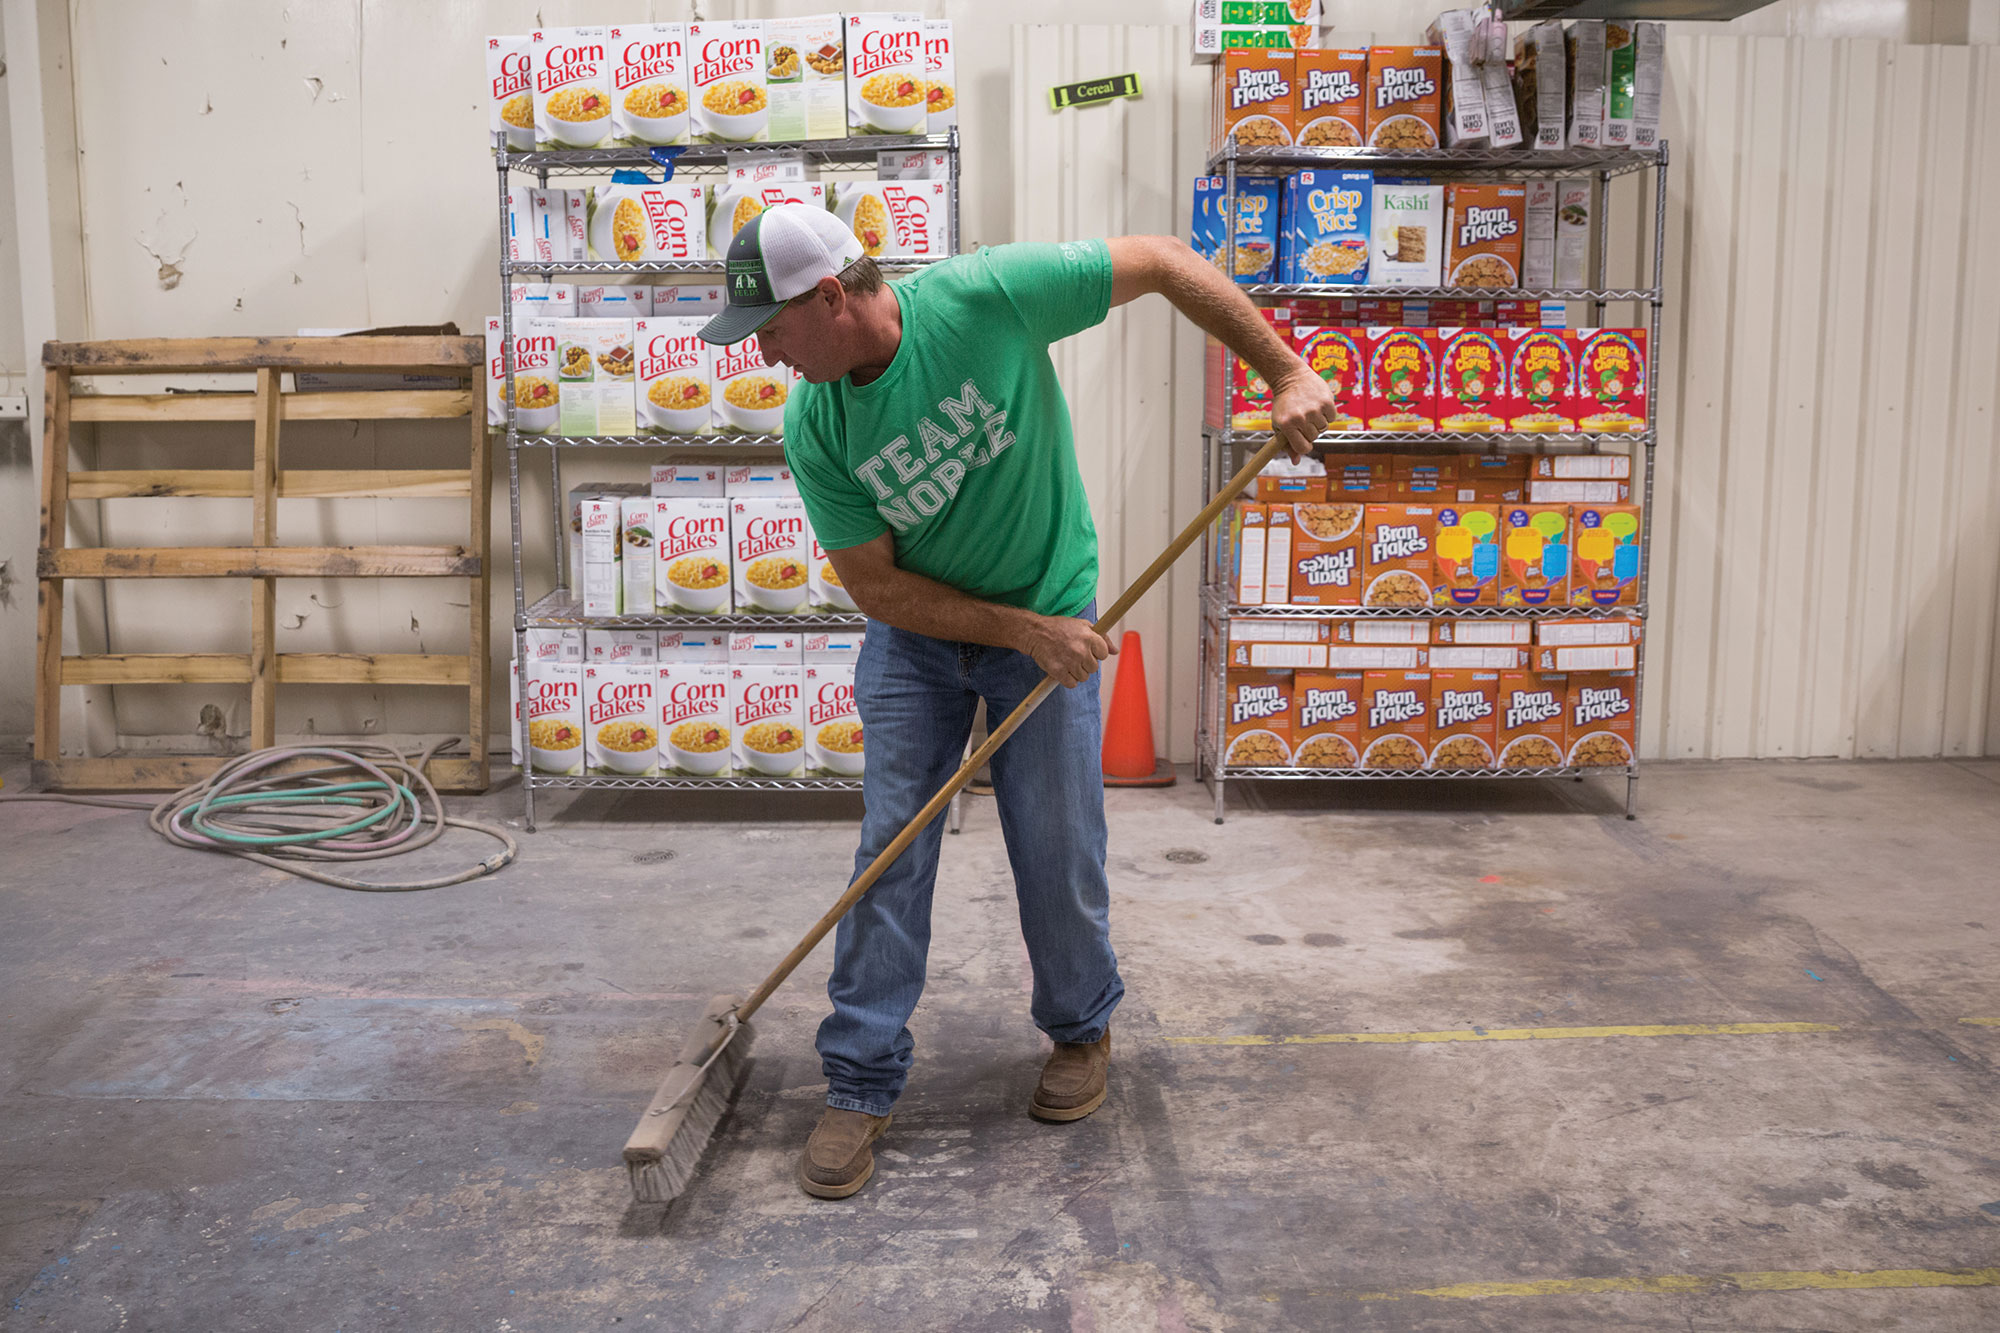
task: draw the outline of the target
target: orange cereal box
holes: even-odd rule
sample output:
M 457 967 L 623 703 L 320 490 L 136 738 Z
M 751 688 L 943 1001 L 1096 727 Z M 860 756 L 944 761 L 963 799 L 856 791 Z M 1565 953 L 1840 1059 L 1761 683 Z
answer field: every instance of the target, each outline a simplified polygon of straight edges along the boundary
M 1367 50 L 1305 49 L 1295 52 L 1296 143 L 1304 147 L 1362 148 L 1366 122 L 1365 106 L 1369 56 Z
M 1391 503 L 1367 505 L 1364 516 L 1364 590 L 1361 605 L 1372 607 L 1428 608 L 1432 601 L 1431 584 L 1437 509 L 1428 505 Z
M 1447 504 L 1438 506 L 1434 544 L 1433 603 L 1439 607 L 1497 606 L 1500 570 L 1499 512 L 1497 506 Z
M 1431 674 L 1427 671 L 1393 670 L 1366 670 L 1363 685 L 1362 767 L 1368 769 L 1413 770 L 1427 767 L 1430 745 Z
M 1502 567 L 1498 602 L 1504 606 L 1560 606 L 1568 604 L 1571 529 L 1568 505 L 1515 504 L 1501 507 L 1499 520 Z
M 1574 568 L 1570 582 L 1569 605 L 1580 606 L 1636 605 L 1638 600 L 1643 516 L 1641 506 L 1630 504 L 1595 504 L 1572 506 Z
M 1284 147 L 1292 144 L 1296 111 L 1294 55 L 1290 49 L 1225 50 L 1213 68 L 1210 151 L 1217 151 L 1232 137 L 1244 148 Z
M 1523 247 L 1525 212 L 1525 189 L 1521 184 L 1452 184 L 1447 190 L 1447 230 L 1444 286 L 1469 288 L 1518 288 Z
M 1576 391 L 1576 347 L 1564 331 L 1534 328 L 1513 329 L 1507 375 L 1507 398 L 1510 409 L 1509 429 L 1518 432 L 1549 433 L 1575 432 L 1577 425 L 1574 411 Z
M 1497 745 L 1502 672 L 1495 670 L 1432 667 L 1431 742 L 1428 766 L 1435 769 L 1471 770 L 1493 767 Z
M 1380 326 L 1368 329 L 1368 371 L 1364 407 L 1369 431 L 1433 432 L 1436 428 L 1437 344 L 1421 329 Z
M 1365 418 L 1366 372 L 1369 342 L 1366 329 L 1295 323 L 1292 330 L 1293 345 L 1300 358 L 1328 384 L 1336 399 L 1335 415 L 1326 428 L 1331 431 L 1354 431 L 1367 429 Z
M 1497 732 L 1498 766 L 1505 769 L 1544 768 L 1562 767 L 1566 757 L 1566 721 L 1568 682 L 1564 675 L 1524 670 L 1501 672 Z
M 1359 767 L 1363 726 L 1362 705 L 1365 680 L 1362 671 L 1314 672 L 1296 672 L 1293 684 L 1293 763 L 1296 767 L 1345 769 Z
M 1361 602 L 1363 523 L 1366 505 L 1337 497 L 1325 502 L 1294 505 L 1289 602 L 1294 605 L 1329 606 L 1358 606 Z
M 1648 428 L 1646 333 L 1644 329 L 1579 329 L 1566 334 L 1575 353 L 1576 389 L 1571 403 L 1578 430 L 1585 432 L 1639 432 Z
M 1289 766 L 1292 761 L 1292 671 L 1267 669 L 1231 669 L 1226 672 L 1225 764 L 1235 767 L 1264 767 Z
M 1438 430 L 1450 432 L 1499 432 L 1508 430 L 1507 349 L 1502 335 L 1492 330 L 1472 328 L 1445 328 L 1437 331 L 1440 342 L 1436 412 Z
M 1636 671 L 1570 672 L 1566 697 L 1566 763 L 1576 767 L 1623 766 L 1632 763 L 1636 731 Z
M 1376 46 L 1370 48 L 1366 90 L 1365 131 L 1367 146 L 1380 149 L 1436 149 L 1439 145 L 1443 56 L 1441 47 Z

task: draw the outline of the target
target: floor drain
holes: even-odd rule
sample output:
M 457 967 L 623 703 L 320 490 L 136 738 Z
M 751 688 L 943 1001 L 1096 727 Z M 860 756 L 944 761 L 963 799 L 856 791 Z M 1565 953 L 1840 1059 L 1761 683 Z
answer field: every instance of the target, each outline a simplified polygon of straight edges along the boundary
M 1207 854 L 1199 850 L 1182 848 L 1165 851 L 1165 859 L 1176 864 L 1196 864 L 1205 863 L 1209 858 Z
M 642 865 L 651 865 L 660 864 L 673 859 L 677 853 L 670 849 L 662 849 L 637 853 L 632 856 L 632 863 Z

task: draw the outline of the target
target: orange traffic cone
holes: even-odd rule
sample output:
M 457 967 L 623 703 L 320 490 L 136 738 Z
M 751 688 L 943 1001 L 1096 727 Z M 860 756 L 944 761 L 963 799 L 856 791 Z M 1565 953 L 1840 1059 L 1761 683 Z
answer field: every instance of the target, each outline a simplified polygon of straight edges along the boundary
M 1127 630 L 1121 640 L 1110 708 L 1105 725 L 1101 761 L 1106 787 L 1147 787 L 1172 785 L 1177 778 L 1171 765 L 1156 758 L 1139 633 Z

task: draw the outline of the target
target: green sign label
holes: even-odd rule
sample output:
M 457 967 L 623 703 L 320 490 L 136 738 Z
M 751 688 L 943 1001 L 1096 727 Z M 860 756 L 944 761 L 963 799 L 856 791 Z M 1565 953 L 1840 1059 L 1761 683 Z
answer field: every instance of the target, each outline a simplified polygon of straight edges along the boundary
M 1136 74 L 1125 74 L 1053 87 L 1049 94 L 1052 110 L 1057 111 L 1070 107 L 1091 105 L 1121 98 L 1141 96 L 1140 80 Z

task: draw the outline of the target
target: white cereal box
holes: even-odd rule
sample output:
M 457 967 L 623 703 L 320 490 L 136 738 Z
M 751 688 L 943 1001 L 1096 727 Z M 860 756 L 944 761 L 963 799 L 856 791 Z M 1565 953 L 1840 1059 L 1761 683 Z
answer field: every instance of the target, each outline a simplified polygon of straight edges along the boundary
M 922 41 L 925 58 L 925 74 L 927 94 L 926 133 L 939 134 L 958 123 L 956 72 L 953 51 L 952 21 L 945 19 L 926 19 L 922 23 Z
M 560 190 L 538 190 L 530 190 L 531 208 L 529 218 L 531 254 L 532 262 L 552 267 L 557 259 L 557 243 L 562 243 L 566 255 L 567 242 L 566 193 Z
M 705 233 L 711 258 L 726 259 L 728 249 L 739 229 L 768 208 L 787 203 L 800 203 L 823 209 L 828 206 L 828 186 L 822 182 L 769 181 L 758 184 L 742 181 L 730 181 L 709 187 Z
M 950 175 L 950 153 L 944 149 L 896 150 L 881 150 L 877 154 L 878 178 L 882 180 L 947 180 Z
M 610 136 L 612 125 L 608 28 L 600 26 L 542 29 L 530 35 L 531 71 L 533 77 L 536 148 L 546 150 L 600 147 Z
M 719 284 L 694 284 L 662 285 L 656 284 L 653 288 L 653 308 L 651 313 L 656 316 L 700 316 L 705 320 L 720 312 L 725 305 L 724 288 Z
M 697 22 L 687 25 L 694 141 L 704 143 L 764 142 L 771 139 L 762 20 Z
M 716 346 L 713 353 L 712 386 L 718 429 L 725 433 L 772 433 L 781 430 L 792 377 L 765 365 L 757 337 L 753 336 L 728 347 Z
M 563 190 L 566 229 L 561 258 L 566 262 L 583 262 L 588 260 L 588 232 L 590 191 L 581 189 Z
M 756 663 L 779 663 L 794 664 L 803 661 L 803 639 L 798 633 L 784 631 L 737 631 L 728 636 L 728 660 L 733 664 Z
M 802 660 L 807 663 L 846 663 L 851 665 L 857 662 L 865 637 L 864 630 L 847 631 L 817 631 L 805 635 L 802 644 Z
M 648 317 L 635 322 L 635 349 L 637 356 L 637 406 L 640 432 L 683 435 L 708 433 L 712 430 L 711 346 L 699 337 L 704 321 L 701 317 Z
M 815 536 L 812 542 L 808 581 L 809 599 L 814 608 L 835 612 L 855 613 L 858 608 L 851 595 L 845 588 L 836 569 Z
M 789 152 L 774 149 L 733 151 L 726 154 L 728 182 L 757 185 L 802 182 L 813 178 L 813 171 L 809 168 L 803 152 Z
M 555 774 L 577 774 L 583 771 L 585 756 L 582 697 L 582 674 L 585 666 L 579 661 L 545 660 L 529 663 L 524 680 L 524 702 L 529 728 L 529 760 L 535 772 Z
M 578 317 L 593 319 L 607 318 L 632 319 L 642 316 L 650 316 L 652 296 L 650 286 L 601 283 L 577 286 L 576 313 Z
M 621 496 L 587 496 L 580 501 L 579 555 L 574 572 L 584 616 L 617 616 L 623 614 L 622 555 L 623 534 Z
M 623 615 L 652 615 L 656 610 L 655 591 L 654 544 L 652 529 L 654 507 L 652 495 L 621 496 L 621 551 Z
M 847 128 L 850 135 L 922 135 L 927 133 L 927 95 L 922 14 L 912 12 L 848 13 L 846 21 L 846 54 Z
M 644 483 L 618 482 L 585 482 L 572 487 L 568 493 L 569 509 L 569 527 L 568 560 L 570 576 L 569 587 L 576 588 L 584 562 L 583 550 L 584 510 L 585 502 L 593 500 L 616 502 L 629 495 L 645 494 L 647 488 Z
M 725 664 L 728 659 L 727 633 L 723 631 L 663 630 L 657 634 L 657 659 L 661 664 L 686 663 Z
M 721 661 L 663 660 L 657 667 L 656 695 L 660 706 L 660 771 L 694 777 L 722 777 L 731 773 L 732 755 L 728 666 Z
M 657 773 L 659 750 L 659 718 L 654 699 L 659 666 L 651 661 L 628 660 L 616 663 L 585 663 L 584 672 L 586 766 L 590 772 L 608 776 L 645 776 Z
M 707 241 L 704 192 L 700 184 L 672 180 L 662 184 L 614 184 L 596 189 L 589 210 L 587 248 L 590 259 L 617 262 L 701 261 Z
M 828 13 L 797 18 L 765 20 L 765 51 L 770 107 L 770 139 L 784 142 L 845 138 L 846 132 L 845 72 L 842 14 Z
M 863 772 L 863 729 L 855 698 L 855 665 L 851 662 L 816 662 L 803 665 L 802 697 L 808 767 L 833 776 L 857 777 Z
M 636 630 L 592 628 L 585 631 L 586 651 L 583 659 L 587 664 L 614 665 L 636 662 L 654 662 L 657 658 L 657 632 L 652 630 Z
M 810 554 L 811 540 L 802 500 L 792 495 L 739 495 L 729 500 L 732 545 L 730 554 L 737 605 L 741 610 L 774 613 L 802 613 L 808 609 L 807 564 Z
M 559 389 L 560 432 L 566 436 L 634 435 L 636 431 L 632 345 L 633 321 L 628 319 L 584 319 L 530 320 L 531 327 L 552 325 L 556 340 L 556 366 Z
M 731 464 L 724 470 L 724 493 L 733 498 L 740 495 L 798 495 L 798 486 L 795 476 L 784 463 L 773 461 Z
M 514 318 L 514 342 L 511 357 L 514 369 L 515 428 L 522 434 L 545 434 L 554 431 L 559 421 L 559 390 L 555 372 L 555 338 L 551 329 L 534 327 L 549 322 L 522 318 L 518 309 Z M 484 321 L 488 375 L 488 424 L 496 426 L 506 425 L 507 359 L 502 318 L 493 315 Z
M 609 31 L 614 136 L 619 143 L 641 147 L 689 143 L 690 130 L 689 68 L 686 25 L 676 22 L 615 25 Z
M 526 659 L 516 656 L 510 660 L 510 720 L 509 730 L 511 762 L 518 769 L 522 763 L 522 746 L 521 729 L 523 702 L 522 682 L 524 678 L 532 682 L 542 662 L 578 662 L 583 657 L 581 631 L 573 628 L 557 629 L 529 629 L 524 632 Z
M 486 63 L 489 99 L 489 132 L 491 145 L 496 151 L 504 147 L 511 152 L 533 150 L 535 143 L 530 38 L 523 34 L 510 36 L 489 36 L 486 40 Z
M 708 496 L 668 495 L 652 497 L 656 607 L 659 611 L 680 614 L 724 614 L 732 611 L 729 502 L 724 498 Z
M 532 262 L 534 256 L 532 215 L 534 190 L 532 186 L 516 185 L 508 187 L 506 250 L 506 258 L 511 261 L 524 264 Z
M 939 257 L 951 253 L 948 180 L 876 180 L 872 181 L 844 181 L 835 186 L 835 212 L 861 243 L 864 253 L 872 258 Z
M 531 318 L 577 317 L 577 289 L 570 283 L 517 282 L 510 286 L 512 313 L 517 332 L 521 329 L 525 320 Z
M 802 666 L 795 663 L 758 663 L 729 665 L 729 701 L 734 765 L 747 774 L 782 777 L 799 775 L 804 769 L 803 719 L 801 706 Z
M 653 464 L 650 469 L 649 488 L 653 496 L 723 497 L 725 493 L 722 465 L 712 463 L 669 462 Z

